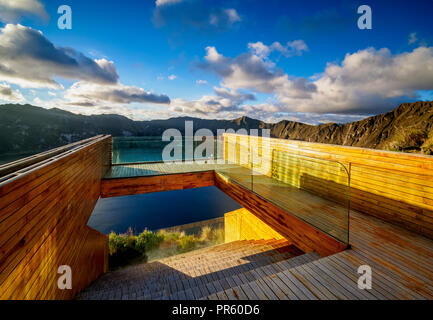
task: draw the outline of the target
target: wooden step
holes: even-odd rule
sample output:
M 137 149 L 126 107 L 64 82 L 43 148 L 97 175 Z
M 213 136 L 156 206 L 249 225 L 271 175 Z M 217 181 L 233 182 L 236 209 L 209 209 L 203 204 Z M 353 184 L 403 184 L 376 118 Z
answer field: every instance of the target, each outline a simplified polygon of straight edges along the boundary
M 150 295 L 140 295 L 136 297 L 139 299 L 163 299 L 176 300 L 177 298 L 181 299 L 185 296 L 189 299 L 200 299 L 206 296 L 205 292 L 211 295 L 247 283 L 261 279 L 297 266 L 321 258 L 318 254 L 313 252 L 271 264 L 267 264 L 262 266 L 257 266 L 238 274 L 233 274 L 214 281 L 193 287 L 189 287 L 182 290 L 173 292 L 169 295 L 162 295 L 157 293 Z M 188 285 L 188 282 L 184 282 L 183 285 Z
M 283 247 L 288 246 L 288 242 L 283 242 L 279 241 L 278 244 L 273 244 L 272 246 L 260 245 L 251 245 L 247 243 L 243 243 L 241 247 L 234 250 L 227 248 L 218 254 L 212 254 L 208 253 L 203 255 L 200 260 L 192 260 L 182 257 L 167 264 L 157 261 L 146 264 L 142 264 L 138 266 L 130 267 L 110 273 L 105 275 L 98 281 L 93 286 L 95 289 L 100 286 L 104 288 L 112 286 L 117 286 L 119 281 L 123 282 L 128 280 L 132 281 L 150 276 L 161 278 L 164 278 L 168 276 L 172 273 L 178 273 L 180 272 L 189 273 L 191 269 L 199 269 L 202 264 L 212 265 L 212 270 L 216 271 L 215 269 L 221 262 L 228 263 L 248 258 L 249 256 L 253 257 L 264 252 L 275 254 L 274 250 L 276 248 L 280 250 L 288 250 Z
M 318 253 L 309 253 L 287 260 L 285 266 L 291 266 L 290 268 L 277 272 L 273 272 L 269 270 L 268 266 L 264 267 L 262 271 L 268 273 L 264 277 L 263 274 L 252 281 L 246 281 L 238 283 L 237 285 L 197 299 L 220 300 L 280 300 L 318 299 L 308 291 L 303 284 L 291 276 L 288 272 L 289 270 L 299 268 L 321 258 Z M 170 296 L 171 299 L 181 299 L 184 293 Z
M 109 273 L 103 276 L 76 297 L 79 299 L 171 299 L 183 296 L 196 299 L 205 297 L 241 284 L 244 284 L 281 271 L 305 261 L 301 251 L 286 240 L 268 240 L 236 241 L 175 256 L 144 264 L 129 267 Z M 307 257 L 317 257 L 316 253 L 309 253 Z
M 246 264 L 256 261 L 270 263 L 289 258 L 296 255 L 297 250 L 290 250 L 284 247 L 284 242 L 279 245 L 274 245 L 279 250 L 270 250 L 266 247 L 246 245 L 245 249 L 241 254 L 230 259 L 219 257 L 204 266 L 200 263 L 192 263 L 187 266 L 184 265 L 182 269 L 175 269 L 170 266 L 159 264 L 159 269 L 155 267 L 150 271 L 146 271 L 140 272 L 136 269 L 127 273 L 123 272 L 119 277 L 119 271 L 111 273 L 118 275 L 114 278 L 103 277 L 88 289 L 93 292 L 104 291 L 114 288 L 114 290 L 131 290 L 139 283 L 143 288 L 147 288 L 148 285 L 159 284 L 161 285 L 168 282 L 191 278 L 214 273 L 226 269 L 232 268 L 239 265 Z M 157 265 L 157 262 L 152 263 Z M 279 255 L 282 257 L 275 257 Z
M 199 286 L 207 282 L 222 281 L 225 279 L 230 278 L 238 274 L 249 272 L 252 270 L 268 265 L 276 264 L 280 262 L 294 257 L 295 256 L 286 252 L 284 253 L 280 253 L 273 256 L 266 256 L 246 264 L 233 265 L 211 273 L 205 273 L 199 276 L 183 278 L 169 278 L 162 281 L 158 282 L 158 287 L 156 286 L 141 291 L 141 296 L 150 296 L 154 299 L 159 298 L 166 293 L 172 293 L 175 291 L 183 290 L 183 288 L 189 288 Z M 155 290 L 159 288 L 159 291 Z

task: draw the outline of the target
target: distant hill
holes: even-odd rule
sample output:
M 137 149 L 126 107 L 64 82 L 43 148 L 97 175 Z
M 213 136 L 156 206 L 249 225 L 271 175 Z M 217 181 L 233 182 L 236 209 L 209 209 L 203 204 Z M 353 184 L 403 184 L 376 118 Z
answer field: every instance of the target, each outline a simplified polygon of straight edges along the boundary
M 18 105 L 8 104 L 0 106 L 0 155 L 4 156 L 14 154 L 35 153 L 99 134 L 110 134 L 114 136 L 160 136 L 167 128 L 175 128 L 184 133 L 185 120 L 194 120 L 194 130 L 201 128 L 207 128 L 216 133 L 216 129 L 226 129 L 231 128 L 237 130 L 241 128 L 251 129 L 270 128 L 272 137 L 353 146 L 410 152 L 433 153 L 433 102 L 404 103 L 390 112 L 343 125 L 332 123 L 314 126 L 292 121 L 283 121 L 273 124 L 245 117 L 232 120 L 211 120 L 185 117 L 173 118 L 165 120 L 135 121 L 120 115 L 95 115 L 89 116 L 79 115 L 58 109 L 46 109 L 29 105 Z
M 297 140 L 352 146 L 407 152 L 419 152 L 429 154 L 433 154 L 433 101 L 427 102 L 404 103 L 392 111 L 358 121 L 341 125 L 332 123 L 315 126 L 289 121 L 282 121 L 272 126 L 271 134 L 276 137 Z

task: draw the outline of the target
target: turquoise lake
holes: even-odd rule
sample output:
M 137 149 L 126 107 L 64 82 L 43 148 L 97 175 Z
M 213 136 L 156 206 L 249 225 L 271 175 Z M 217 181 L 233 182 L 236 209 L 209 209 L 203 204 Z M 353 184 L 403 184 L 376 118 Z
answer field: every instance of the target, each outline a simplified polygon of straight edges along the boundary
M 163 192 L 103 199 L 99 200 L 89 220 L 88 225 L 105 234 L 114 231 L 118 233 L 127 231 L 131 227 L 136 234 L 147 228 L 151 230 L 221 217 L 227 212 L 240 208 L 239 204 L 215 187 L 206 187 L 195 189 Z M 113 138 L 113 163 L 156 161 L 162 161 L 162 151 L 169 142 L 163 142 L 160 138 L 148 137 Z M 179 141 L 184 147 L 184 141 Z

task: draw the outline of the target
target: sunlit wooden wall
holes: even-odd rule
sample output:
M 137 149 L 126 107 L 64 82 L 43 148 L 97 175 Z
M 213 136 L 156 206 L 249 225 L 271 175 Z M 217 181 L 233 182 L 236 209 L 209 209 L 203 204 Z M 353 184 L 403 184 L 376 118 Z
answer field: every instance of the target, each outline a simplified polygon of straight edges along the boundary
M 351 147 L 313 143 L 281 139 L 250 137 L 231 134 L 225 134 L 225 158 L 247 166 L 251 166 L 251 154 L 258 154 L 264 153 L 264 162 L 261 166 L 256 164 L 255 169 L 262 173 L 296 185 L 303 181 L 303 187 L 318 190 L 322 189 L 323 195 L 327 197 L 338 196 L 338 190 L 346 184 L 344 172 L 340 170 L 336 171 L 337 165 L 322 165 L 319 159 L 314 165 L 306 160 L 296 160 L 296 154 L 321 159 L 327 159 L 337 161 L 343 165 L 350 174 L 350 190 L 351 208 L 377 217 L 429 237 L 433 239 L 433 157 L 429 156 Z M 237 144 L 237 148 L 228 149 L 232 143 Z M 258 146 L 259 152 L 253 150 Z
M 108 168 L 111 155 L 111 136 L 101 136 L 41 164 L 35 164 L 33 168 L 27 169 L 0 183 L 0 299 L 70 299 L 107 269 L 107 237 L 86 225 L 92 211 L 100 194 L 101 177 Z M 72 290 L 59 290 L 57 284 L 59 276 L 57 272 L 60 265 L 69 265 L 72 270 Z

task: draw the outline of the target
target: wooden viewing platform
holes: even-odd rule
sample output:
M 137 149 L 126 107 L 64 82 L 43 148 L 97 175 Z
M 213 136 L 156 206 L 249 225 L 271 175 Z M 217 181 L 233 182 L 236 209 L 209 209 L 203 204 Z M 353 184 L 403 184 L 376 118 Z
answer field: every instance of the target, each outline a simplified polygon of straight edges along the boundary
M 347 239 L 348 227 L 348 207 L 343 204 L 332 201 L 259 173 L 251 174 L 251 169 L 232 163 L 221 164 L 214 160 L 209 160 L 205 163 L 190 161 L 167 163 L 159 162 L 151 163 L 123 164 L 113 165 L 103 178 L 101 193 L 102 197 L 122 196 L 150 192 L 156 192 L 155 180 L 165 179 L 166 183 L 159 183 L 159 191 L 164 191 L 183 188 L 178 183 L 179 179 L 184 183 L 188 181 L 184 188 L 211 186 L 219 184 L 222 188 L 221 182 L 225 178 L 235 182 L 249 191 L 254 193 L 285 211 L 291 212 L 304 221 L 339 239 Z M 172 185 L 167 181 L 175 181 Z M 212 177 L 214 171 L 216 176 Z
M 288 300 L 347 299 L 360 300 L 433 299 L 433 241 L 409 231 L 352 210 L 351 215 L 351 249 L 326 257 L 300 255 L 301 262 L 291 259 L 285 260 L 280 258 L 272 263 L 252 259 L 250 245 L 245 243 L 243 252 L 234 256 L 232 261 L 228 254 L 235 251 L 234 246 L 223 245 L 213 259 L 198 262 L 194 257 L 194 252 L 142 266 L 131 267 L 104 276 L 79 295 L 79 299 L 199 299 L 224 300 L 277 299 Z M 359 275 L 357 271 L 360 265 L 369 265 L 372 269 L 372 290 L 359 290 L 357 284 Z M 171 285 L 167 287 L 159 282 L 166 277 L 170 277 Z M 272 248 L 267 248 L 269 257 L 279 254 L 278 249 L 273 253 Z M 203 259 L 206 253 L 198 249 L 196 255 Z M 157 282 L 151 277 L 156 274 L 160 277 Z M 146 268 L 152 268 L 153 272 L 146 273 Z M 175 264 L 177 258 L 183 264 Z M 229 262 L 221 265 L 221 261 Z M 209 248 L 206 252 L 213 252 Z
M 2 166 L 0 188 L 0 299 L 70 299 L 84 289 L 79 298 L 209 299 L 433 299 L 433 158 L 422 156 L 294 141 L 241 136 L 228 134 L 224 139 L 238 146 L 246 146 L 255 139 L 270 142 L 269 154 L 261 151 L 264 162 L 251 174 L 251 161 L 248 154 L 235 147 L 235 153 L 225 152 L 226 164 L 184 162 L 180 164 L 139 164 L 111 165 L 111 136 L 100 136 Z M 128 268 L 101 276 L 107 269 L 107 237 L 90 228 L 86 224 L 98 198 L 192 188 L 216 186 L 237 201 L 247 210 L 282 236 L 285 240 L 232 244 L 228 243 L 205 251 L 195 252 L 147 265 Z M 73 272 L 73 290 L 58 290 L 57 285 L 58 265 L 71 265 Z M 371 290 L 358 290 L 359 265 L 368 265 L 372 268 L 373 286 Z M 161 280 L 157 295 L 150 294 L 148 286 L 157 279 Z M 346 207 L 348 179 L 345 169 L 350 175 L 350 219 Z M 166 277 L 173 280 L 174 287 L 163 284 Z

